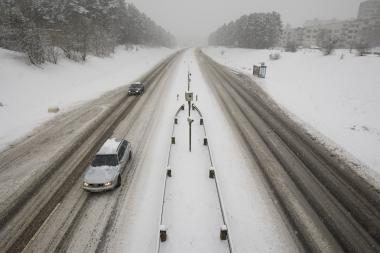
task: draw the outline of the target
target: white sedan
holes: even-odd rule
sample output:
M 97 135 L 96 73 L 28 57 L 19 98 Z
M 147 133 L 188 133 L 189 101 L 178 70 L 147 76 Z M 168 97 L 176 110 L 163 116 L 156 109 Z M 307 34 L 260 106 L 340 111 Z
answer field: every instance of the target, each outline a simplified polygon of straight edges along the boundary
M 127 140 L 121 139 L 111 138 L 106 141 L 96 155 L 94 159 L 88 169 L 86 170 L 82 188 L 91 192 L 99 192 L 113 189 L 121 185 L 121 173 L 125 170 L 127 162 L 131 159 L 132 155 L 131 145 Z

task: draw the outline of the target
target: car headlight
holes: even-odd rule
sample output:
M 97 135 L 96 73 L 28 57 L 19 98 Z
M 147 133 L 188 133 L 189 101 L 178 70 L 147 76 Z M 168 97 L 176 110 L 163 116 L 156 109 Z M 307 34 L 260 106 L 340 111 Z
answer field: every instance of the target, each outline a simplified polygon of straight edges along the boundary
M 108 186 L 112 185 L 112 182 L 108 182 L 103 185 Z
M 84 182 L 83 185 L 87 187 L 88 186 L 90 185 L 86 182 Z

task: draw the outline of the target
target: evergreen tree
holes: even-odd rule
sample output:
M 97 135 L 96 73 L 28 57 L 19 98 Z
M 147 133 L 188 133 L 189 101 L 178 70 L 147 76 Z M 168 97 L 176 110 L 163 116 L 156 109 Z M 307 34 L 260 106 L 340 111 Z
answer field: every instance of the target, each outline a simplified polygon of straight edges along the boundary
M 116 46 L 126 44 L 143 44 L 153 46 L 164 46 L 171 47 L 175 45 L 174 37 L 131 4 L 127 4 L 122 0 L 0 0 L 0 47 L 25 52 L 33 64 L 41 64 L 47 60 L 56 63 L 61 50 L 67 58 L 75 60 L 86 60 L 88 54 L 104 57 L 113 53 Z
M 282 24 L 280 14 L 274 12 L 270 13 L 255 13 L 248 15 L 244 15 L 234 22 L 231 22 L 227 25 L 225 24 L 209 36 L 209 45 L 233 46 L 251 48 L 266 48 L 273 47 L 278 41 L 281 35 L 282 29 Z

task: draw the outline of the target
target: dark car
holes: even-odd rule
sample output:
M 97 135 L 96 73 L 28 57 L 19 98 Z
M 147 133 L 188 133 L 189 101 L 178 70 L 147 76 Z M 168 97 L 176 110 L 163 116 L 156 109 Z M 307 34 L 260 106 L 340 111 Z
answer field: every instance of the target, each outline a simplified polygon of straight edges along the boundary
M 128 95 L 142 95 L 144 93 L 145 87 L 144 83 L 140 82 L 136 82 L 134 83 L 133 83 L 129 86 Z

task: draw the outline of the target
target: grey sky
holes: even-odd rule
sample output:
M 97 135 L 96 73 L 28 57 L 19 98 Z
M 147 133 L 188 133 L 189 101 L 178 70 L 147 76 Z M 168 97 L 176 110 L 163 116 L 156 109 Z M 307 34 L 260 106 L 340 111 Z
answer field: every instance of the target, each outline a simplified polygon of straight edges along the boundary
M 315 18 L 324 19 L 329 19 L 334 18 L 341 19 L 356 18 L 359 5 L 363 0 L 125 0 L 128 2 L 134 3 L 138 8 L 166 29 L 175 35 L 180 43 L 190 45 L 206 43 L 209 33 L 213 31 L 224 23 L 237 19 L 242 15 L 254 12 L 265 12 L 276 11 L 280 13 L 284 24 L 290 23 L 293 26 L 302 25 L 304 21 Z

